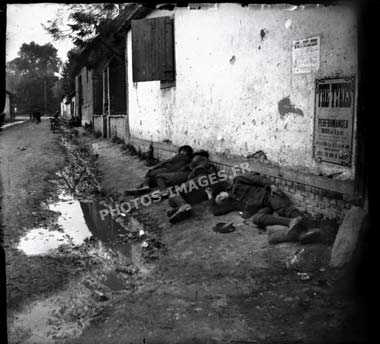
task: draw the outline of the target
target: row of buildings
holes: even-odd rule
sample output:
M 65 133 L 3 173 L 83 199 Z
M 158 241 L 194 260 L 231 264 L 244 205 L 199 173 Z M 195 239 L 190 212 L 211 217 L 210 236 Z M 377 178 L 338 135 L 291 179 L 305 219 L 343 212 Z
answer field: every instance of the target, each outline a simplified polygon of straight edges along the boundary
M 298 206 L 313 213 L 342 219 L 352 203 L 363 205 L 366 198 L 361 121 L 358 93 L 360 81 L 358 55 L 358 21 L 355 8 L 348 4 L 295 6 L 286 4 L 270 5 L 227 3 L 214 4 L 199 3 L 183 6 L 169 4 L 147 8 L 140 4 L 128 4 L 107 31 L 95 38 L 81 53 L 82 67 L 75 80 L 75 96 L 66 100 L 83 124 L 90 123 L 106 138 L 118 137 L 143 149 L 153 142 L 156 152 L 162 157 L 170 157 L 180 145 L 188 144 L 197 149 L 206 149 L 219 167 L 232 171 L 234 164 L 246 163 L 253 170 L 271 177 L 294 201 Z
M 72 94 L 68 95 L 62 97 L 60 105 L 60 112 L 61 116 L 68 120 L 72 119 L 73 117 L 77 117 L 77 110 L 75 104 L 75 98 L 76 100 L 75 94 L 75 90 Z
M 5 99 L 3 112 L 0 114 L 3 116 L 3 120 L 13 120 L 15 117 L 16 110 L 16 106 L 14 100 L 14 94 L 7 90 L 5 92 Z

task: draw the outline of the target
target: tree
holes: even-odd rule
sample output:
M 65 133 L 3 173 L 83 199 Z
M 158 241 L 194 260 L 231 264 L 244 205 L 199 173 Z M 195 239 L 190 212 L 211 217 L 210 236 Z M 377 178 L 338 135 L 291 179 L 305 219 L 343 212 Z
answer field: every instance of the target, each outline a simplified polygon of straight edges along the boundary
M 60 96 L 69 95 L 75 90 L 75 76 L 79 71 L 81 60 L 80 52 L 93 38 L 109 29 L 109 25 L 130 3 L 119 4 L 107 3 L 94 3 L 92 4 L 75 4 L 65 5 L 62 9 L 57 12 L 56 17 L 52 20 L 48 21 L 46 25 L 43 25 L 44 29 L 51 35 L 54 40 L 70 39 L 76 47 L 67 53 L 68 60 L 63 66 L 61 73 L 61 77 L 57 83 L 56 88 Z M 100 46 L 97 52 L 92 51 L 92 55 L 104 53 L 104 47 Z
M 93 4 L 75 4 L 65 5 L 65 8 L 58 11 L 56 17 L 52 20 L 48 21 L 46 25 L 43 25 L 44 29 L 50 34 L 51 34 L 54 40 L 71 39 L 75 46 L 82 48 L 93 38 L 106 28 L 109 23 L 124 9 L 127 4 L 99 3 L 95 3 Z
M 62 62 L 57 55 L 57 49 L 51 44 L 39 45 L 34 42 L 28 44 L 24 43 L 21 47 L 18 53 L 18 57 L 11 61 L 7 65 L 7 84 L 11 86 L 13 92 L 15 93 L 17 105 L 20 113 L 27 113 L 31 111 L 33 107 L 39 107 L 43 110 L 50 113 L 56 111 L 59 106 L 59 98 L 53 92 L 54 87 L 58 79 L 57 75 Z
M 57 96 L 61 97 L 70 95 L 75 89 L 75 75 L 79 72 L 80 68 L 80 57 L 78 48 L 72 48 L 67 54 L 68 59 L 63 65 L 61 73 L 61 77 L 58 81 L 56 87 L 57 92 Z
M 39 45 L 33 42 L 29 44 L 24 43 L 17 54 L 20 56 L 9 62 L 8 66 L 10 71 L 21 76 L 32 77 L 42 77 L 56 73 L 58 73 L 61 62 L 57 55 L 57 49 L 51 44 Z

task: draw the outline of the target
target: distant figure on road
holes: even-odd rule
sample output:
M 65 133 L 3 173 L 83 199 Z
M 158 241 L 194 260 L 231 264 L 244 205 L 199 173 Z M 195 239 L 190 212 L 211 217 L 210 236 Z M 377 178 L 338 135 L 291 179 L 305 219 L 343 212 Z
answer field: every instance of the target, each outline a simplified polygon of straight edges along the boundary
M 53 118 L 50 118 L 51 125 L 51 129 L 53 132 L 60 127 L 59 118 L 59 111 L 56 111 L 54 114 Z
M 37 108 L 34 113 L 34 118 L 36 119 L 36 123 L 39 124 L 41 121 L 41 113 L 39 109 L 40 108 Z

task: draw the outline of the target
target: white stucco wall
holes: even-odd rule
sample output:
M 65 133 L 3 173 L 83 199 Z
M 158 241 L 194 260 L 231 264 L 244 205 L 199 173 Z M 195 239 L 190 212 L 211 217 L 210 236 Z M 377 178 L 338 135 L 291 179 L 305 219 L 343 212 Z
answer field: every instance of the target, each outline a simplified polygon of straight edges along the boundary
M 98 131 L 102 134 L 103 137 L 104 133 L 103 132 L 104 128 L 104 124 L 103 115 L 94 115 L 93 120 L 94 126 L 94 130 L 95 132 Z
M 10 118 L 11 109 L 10 106 L 11 106 L 10 103 L 10 95 L 7 93 L 5 93 L 5 100 L 4 111 L 3 111 L 5 115 L 5 118 Z
M 86 123 L 90 123 L 92 121 L 93 109 L 93 72 L 91 69 L 87 70 L 87 68 L 83 67 L 80 72 L 76 77 L 76 94 L 79 94 L 79 74 L 82 78 L 83 88 L 83 94 L 82 115 L 82 126 Z M 79 101 L 78 104 L 79 107 Z
M 270 160 L 284 166 L 306 168 L 314 173 L 344 171 L 348 177 L 353 177 L 354 167 L 346 168 L 326 163 L 316 163 L 312 158 L 314 114 L 315 78 L 357 75 L 357 33 L 354 10 L 341 6 L 318 7 L 314 6 L 289 10 L 292 6 L 271 6 L 251 5 L 244 7 L 238 4 L 218 4 L 216 9 L 190 10 L 186 8 L 176 8 L 174 12 L 156 11 L 148 17 L 174 14 L 176 73 L 176 87 L 160 90 L 160 81 L 133 83 L 131 62 L 128 66 L 129 123 L 131 136 L 156 141 L 170 140 L 177 145 L 187 144 L 218 153 L 246 155 L 262 149 Z M 320 35 L 320 69 L 316 72 L 301 74 L 292 74 L 292 41 Z M 302 110 L 303 116 L 290 114 L 281 119 L 278 109 L 278 102 L 288 95 L 295 107 Z M 128 61 L 132 62 L 131 47 L 131 31 L 127 37 Z M 262 40 L 260 33 L 262 29 L 266 30 L 266 37 Z
M 121 139 L 125 139 L 125 116 L 121 115 L 111 115 L 109 116 L 108 117 L 108 134 L 107 132 L 108 138 L 112 138 L 115 136 Z
M 68 98 L 66 96 L 61 102 L 61 116 L 68 120 L 72 119 L 71 118 L 71 104 L 66 102 L 68 101 Z

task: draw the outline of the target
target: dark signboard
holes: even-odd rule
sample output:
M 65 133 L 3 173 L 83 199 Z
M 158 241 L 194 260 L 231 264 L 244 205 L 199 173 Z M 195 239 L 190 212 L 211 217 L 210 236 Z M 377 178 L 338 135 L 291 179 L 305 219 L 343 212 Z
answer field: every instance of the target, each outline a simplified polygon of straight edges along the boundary
M 315 98 L 314 134 L 313 143 L 313 158 L 318 162 L 327 162 L 350 167 L 352 163 L 353 137 L 354 114 L 355 108 L 355 77 L 341 77 L 337 78 L 316 79 Z

